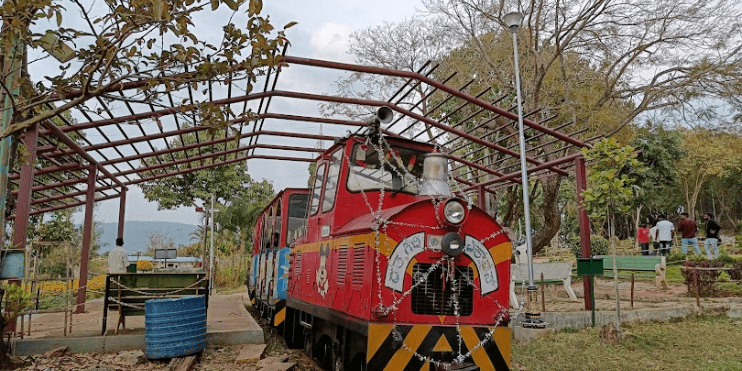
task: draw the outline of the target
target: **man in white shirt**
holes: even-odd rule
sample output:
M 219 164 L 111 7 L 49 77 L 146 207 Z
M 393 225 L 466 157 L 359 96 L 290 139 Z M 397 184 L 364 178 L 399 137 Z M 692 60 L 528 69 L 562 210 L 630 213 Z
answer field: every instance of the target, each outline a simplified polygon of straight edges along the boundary
M 127 256 L 127 252 L 123 248 L 123 240 L 120 245 L 118 239 L 117 242 L 116 247 L 110 251 L 109 250 L 108 259 L 109 273 L 126 273 L 126 269 L 128 261 Z
M 671 247 L 674 236 L 675 231 L 673 223 L 667 220 L 665 215 L 659 215 L 659 220 L 656 225 L 657 229 L 654 236 L 655 241 L 659 241 L 660 245 L 659 250 L 660 254 L 664 256 L 668 254 Z
M 650 251 L 650 255 L 657 255 L 658 253 L 660 244 L 656 237 L 658 229 L 657 229 L 656 225 L 654 225 L 650 228 L 649 232 L 652 242 L 652 250 Z

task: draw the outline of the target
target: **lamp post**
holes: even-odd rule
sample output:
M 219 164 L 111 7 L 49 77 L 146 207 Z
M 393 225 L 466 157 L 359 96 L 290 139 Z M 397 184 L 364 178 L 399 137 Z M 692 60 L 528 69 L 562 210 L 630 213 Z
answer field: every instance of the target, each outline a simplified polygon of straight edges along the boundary
M 210 245 L 209 260 L 209 295 L 213 294 L 214 268 L 214 226 L 215 224 L 214 213 L 220 211 L 214 208 L 215 196 L 212 192 L 211 199 L 211 206 L 209 210 L 208 209 L 211 221 Z
M 519 12 L 512 12 L 507 14 L 503 17 L 503 21 L 510 30 L 513 38 L 514 58 L 514 66 L 516 81 L 517 105 L 519 138 L 522 186 L 523 198 L 525 226 L 528 270 L 528 277 L 527 298 L 525 319 L 522 323 L 524 327 L 543 327 L 544 323 L 540 319 L 540 312 L 538 306 L 538 287 L 534 284 L 532 239 L 531 230 L 530 205 L 525 143 L 520 78 L 517 33 L 520 24 L 523 18 L 523 14 Z

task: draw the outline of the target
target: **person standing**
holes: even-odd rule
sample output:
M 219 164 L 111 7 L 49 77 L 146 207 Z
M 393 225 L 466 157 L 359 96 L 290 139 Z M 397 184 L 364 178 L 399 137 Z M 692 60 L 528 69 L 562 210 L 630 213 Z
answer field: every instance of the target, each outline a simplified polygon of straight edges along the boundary
M 650 231 L 646 224 L 642 223 L 637 231 L 637 240 L 640 246 L 642 256 L 643 255 L 649 255 L 649 233 Z
M 127 254 L 126 250 L 123 247 L 123 241 L 120 245 L 117 240 L 115 248 L 108 252 L 108 257 L 109 273 L 126 273 L 126 268 L 128 263 Z
M 652 225 L 650 229 L 649 230 L 649 234 L 652 241 L 652 249 L 654 249 L 650 251 L 650 255 L 657 255 L 660 246 L 657 237 L 657 233 L 658 229 L 657 229 L 656 225 Z
M 673 223 L 668 220 L 665 215 L 660 215 L 658 218 L 659 220 L 656 225 L 657 230 L 655 236 L 654 235 L 655 241 L 659 241 L 659 251 L 662 256 L 667 255 L 672 245 L 672 241 L 674 237 L 675 231 Z
M 682 251 L 684 255 L 687 255 L 688 248 L 688 244 L 692 244 L 696 254 L 701 254 L 700 250 L 696 236 L 697 226 L 696 222 L 692 219 L 690 219 L 688 213 L 681 213 L 681 219 L 678 225 L 678 231 L 681 235 L 681 241 Z M 711 257 L 709 253 L 709 260 Z
M 719 258 L 718 240 L 721 227 L 714 219 L 714 215 L 708 212 L 703 215 L 703 219 L 706 223 L 705 226 L 706 238 L 704 243 L 704 247 L 706 252 L 711 260 L 711 252 L 708 246 L 712 246 L 714 251 L 714 258 Z

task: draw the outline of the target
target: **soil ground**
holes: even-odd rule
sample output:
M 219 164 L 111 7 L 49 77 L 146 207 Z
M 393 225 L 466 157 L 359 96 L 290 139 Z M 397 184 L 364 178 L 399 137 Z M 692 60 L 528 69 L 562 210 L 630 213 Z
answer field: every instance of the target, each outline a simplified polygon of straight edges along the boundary
M 595 359 L 598 364 L 608 364 L 615 368 L 604 369 L 626 369 L 626 365 L 644 365 L 633 369 L 672 370 L 712 369 L 725 370 L 742 370 L 742 354 L 736 351 L 742 341 L 742 331 L 729 333 L 730 329 L 739 329 L 740 321 L 723 316 L 716 319 L 691 319 L 687 321 L 655 322 L 625 325 L 629 335 L 625 340 L 617 344 L 608 344 L 600 341 L 600 329 L 560 332 L 543 339 L 524 345 L 513 343 L 513 370 L 601 370 L 601 368 L 580 368 L 583 364 L 574 364 L 573 359 Z M 26 364 L 18 369 L 24 371 L 63 371 L 70 370 L 93 371 L 131 371 L 168 370 L 168 361 L 148 361 L 137 352 L 122 352 L 110 354 L 50 354 L 22 357 Z M 694 295 L 689 295 L 683 282 L 671 282 L 668 289 L 657 289 L 652 281 L 637 281 L 634 285 L 634 308 L 660 308 L 696 301 Z M 210 347 L 201 354 L 194 370 L 258 370 L 254 364 L 234 362 L 242 346 Z M 267 356 L 282 355 L 297 364 L 295 370 L 304 371 L 320 371 L 318 365 L 298 350 L 287 349 L 282 338 L 261 319 L 255 318 L 264 331 Z M 568 312 L 585 309 L 583 299 L 574 302 L 569 299 L 561 286 L 546 287 L 546 311 Z M 615 310 L 615 289 L 611 279 L 600 279 L 596 286 L 596 309 L 601 310 Z M 618 287 L 623 309 L 630 309 L 630 283 L 623 279 Z M 737 303 L 742 302 L 741 297 L 701 298 L 702 304 L 715 302 Z M 575 281 L 572 288 L 581 298 L 583 284 Z M 708 337 L 700 338 L 695 334 L 703 334 Z M 693 363 L 693 357 L 703 363 Z M 709 344 L 714 348 L 708 354 Z M 584 354 L 586 348 L 591 350 Z

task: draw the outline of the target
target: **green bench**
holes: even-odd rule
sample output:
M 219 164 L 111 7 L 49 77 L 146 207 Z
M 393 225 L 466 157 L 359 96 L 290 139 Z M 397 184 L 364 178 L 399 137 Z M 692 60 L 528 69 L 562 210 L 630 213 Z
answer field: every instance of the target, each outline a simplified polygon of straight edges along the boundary
M 655 283 L 658 288 L 667 288 L 666 273 L 666 261 L 664 256 L 650 256 L 638 255 L 636 256 L 616 256 L 616 264 L 617 270 L 623 272 L 630 271 L 638 276 L 651 277 L 655 277 Z M 603 259 L 604 276 L 613 276 L 613 257 L 607 255 L 594 256 Z
M 205 272 L 174 273 L 170 272 L 152 272 L 150 273 L 124 273 L 108 274 L 106 281 L 104 305 L 103 310 L 102 335 L 106 335 L 108 311 L 112 309 L 118 311 L 118 319 L 115 333 L 121 325 L 125 330 L 125 316 L 139 316 L 144 315 L 145 300 L 155 299 L 178 298 L 186 296 L 201 295 L 205 296 L 205 301 L 208 309 L 208 278 Z

